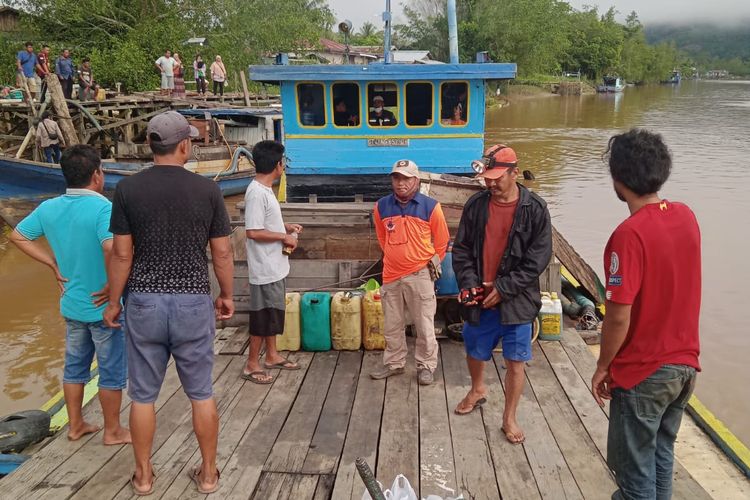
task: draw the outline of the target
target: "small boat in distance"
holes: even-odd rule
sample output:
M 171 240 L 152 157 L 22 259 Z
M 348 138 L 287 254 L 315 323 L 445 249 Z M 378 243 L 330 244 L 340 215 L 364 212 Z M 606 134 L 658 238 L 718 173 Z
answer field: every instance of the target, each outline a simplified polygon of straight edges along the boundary
M 621 92 L 625 89 L 625 84 L 620 77 L 614 76 L 604 76 L 603 79 L 603 84 L 597 86 L 597 92 L 602 93 L 606 93 Z
M 670 76 L 667 80 L 666 80 L 661 83 L 668 84 L 679 84 L 681 81 L 681 73 L 679 70 L 675 69 L 676 70 L 673 70 Z

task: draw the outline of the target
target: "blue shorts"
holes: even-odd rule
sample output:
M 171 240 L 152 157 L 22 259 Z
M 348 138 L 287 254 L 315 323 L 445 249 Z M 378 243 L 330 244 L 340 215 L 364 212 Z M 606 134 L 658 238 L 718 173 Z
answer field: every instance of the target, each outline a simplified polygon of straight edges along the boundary
M 492 358 L 492 352 L 502 338 L 503 357 L 508 360 L 525 362 L 531 360 L 532 323 L 509 325 L 500 324 L 500 311 L 496 309 L 481 310 L 480 323 L 477 327 L 464 322 L 463 339 L 467 355 L 477 360 L 488 361 Z
M 63 383 L 70 384 L 86 384 L 91 380 L 90 372 L 91 364 L 95 353 L 97 359 L 99 376 L 98 387 L 107 390 L 121 390 L 126 387 L 127 379 L 127 361 L 125 349 L 125 340 L 123 330 L 118 328 L 108 328 L 102 321 L 96 322 L 83 322 L 66 318 L 66 345 Z
M 166 294 L 129 292 L 125 312 L 126 320 L 125 324 L 129 365 L 129 383 L 128 392 L 131 400 L 142 404 L 152 403 L 157 399 L 164 379 L 170 355 L 174 358 L 176 369 L 185 393 L 192 400 L 205 400 L 212 397 L 212 371 L 214 360 L 213 345 L 215 334 L 215 315 L 213 301 L 209 295 L 195 294 Z

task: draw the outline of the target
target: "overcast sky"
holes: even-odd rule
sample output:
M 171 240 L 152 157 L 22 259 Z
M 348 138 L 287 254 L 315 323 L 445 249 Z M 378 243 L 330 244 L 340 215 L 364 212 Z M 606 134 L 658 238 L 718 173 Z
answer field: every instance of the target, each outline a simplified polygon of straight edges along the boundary
M 591 0 L 567 0 L 572 6 L 579 9 L 584 5 L 598 5 L 601 13 L 613 5 L 621 13 L 620 18 L 635 10 L 643 22 L 658 21 L 694 21 L 698 20 L 737 23 L 741 19 L 750 20 L 750 0 Z M 350 19 L 357 30 L 364 22 L 369 21 L 382 28 L 381 14 L 385 8 L 385 0 L 327 0 L 338 20 Z M 399 15 L 402 11 L 401 4 L 409 0 L 392 0 L 392 9 L 396 18 L 396 23 L 406 21 Z

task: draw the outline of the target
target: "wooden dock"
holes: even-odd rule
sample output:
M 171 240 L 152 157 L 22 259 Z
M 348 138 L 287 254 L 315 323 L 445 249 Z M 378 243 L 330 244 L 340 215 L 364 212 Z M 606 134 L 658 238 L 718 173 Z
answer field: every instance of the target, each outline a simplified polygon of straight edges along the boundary
M 500 429 L 505 371 L 500 353 L 485 370 L 490 393 L 484 409 L 465 416 L 454 415 L 453 409 L 470 387 L 461 343 L 441 341 L 441 358 L 433 386 L 418 386 L 412 357 L 406 375 L 375 382 L 366 374 L 381 362 L 380 352 L 297 352 L 289 355 L 303 366 L 299 371 L 280 371 L 273 385 L 257 385 L 240 378 L 248 342 L 247 330 L 228 327 L 218 332 L 215 346 L 214 389 L 220 417 L 218 464 L 221 471 L 221 489 L 210 498 L 253 499 L 361 499 L 364 488 L 354 468 L 355 457 L 364 456 L 380 480 L 388 486 L 399 472 L 407 476 L 418 493 L 479 499 L 608 499 L 616 486 L 606 464 L 607 412 L 596 405 L 587 387 L 596 362 L 574 329 L 566 331 L 562 342 L 538 342 L 533 347 L 534 358 L 528 365 L 526 386 L 519 410 L 519 419 L 527 437 L 524 445 L 509 445 Z M 104 447 L 99 433 L 70 443 L 62 431 L 52 439 L 18 470 L 1 481 L 0 497 L 11 499 L 121 499 L 133 497 L 128 480 L 134 468 L 130 446 Z M 158 412 L 152 459 L 157 476 L 153 498 L 200 498 L 186 471 L 201 460 L 191 426 L 190 404 L 181 389 L 175 370 L 170 367 L 156 406 Z M 706 499 L 711 496 L 676 461 L 674 498 Z M 84 409 L 89 420 L 101 423 L 100 405 L 92 404 Z M 128 402 L 126 397 L 121 415 L 127 420 Z

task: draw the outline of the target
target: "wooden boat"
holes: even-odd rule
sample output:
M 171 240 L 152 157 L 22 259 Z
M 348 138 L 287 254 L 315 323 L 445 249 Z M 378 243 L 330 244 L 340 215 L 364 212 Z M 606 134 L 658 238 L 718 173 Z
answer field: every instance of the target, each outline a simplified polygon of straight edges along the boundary
M 612 76 L 605 76 L 601 85 L 597 86 L 597 92 L 601 93 L 605 93 L 622 92 L 626 86 L 620 77 Z
M 385 41 L 383 61 L 366 65 L 290 65 L 282 53 L 277 58 L 280 64 L 249 66 L 249 76 L 253 81 L 279 84 L 283 119 L 283 138 L 291 164 L 287 167 L 288 185 L 288 201 L 305 201 L 313 193 L 321 201 L 346 201 L 358 193 L 370 201 L 391 190 L 387 175 L 395 161 L 406 158 L 416 162 L 422 170 L 435 173 L 470 174 L 471 162 L 484 147 L 486 85 L 488 80 L 515 79 L 517 68 L 515 63 L 459 63 L 457 47 L 452 47 L 450 64 L 393 64 L 390 44 Z M 386 23 L 386 41 L 390 39 L 390 24 Z M 477 61 L 486 61 L 486 53 L 479 53 Z
M 194 141 L 192 158 L 186 165 L 187 169 L 215 180 L 225 196 L 243 193 L 255 173 L 250 150 L 253 144 L 264 139 L 280 139 L 279 111 L 274 108 L 229 108 L 225 109 L 179 109 L 200 132 L 200 138 Z M 36 199 L 64 192 L 65 182 L 59 165 L 22 159 L 0 154 L 0 199 Z M 113 191 L 116 184 L 122 179 L 151 166 L 151 153 L 146 143 L 123 143 L 118 146 L 117 159 L 103 159 L 103 167 L 105 174 L 105 191 Z
M 13 198 L 35 198 L 63 193 L 65 189 L 65 181 L 59 165 L 12 158 L 0 156 L 0 199 Z M 254 175 L 254 170 L 248 160 L 239 158 L 235 160 L 219 161 L 221 166 L 216 165 L 216 161 L 206 162 L 190 162 L 185 167 L 216 180 L 224 195 L 238 194 L 243 192 Z M 121 180 L 151 166 L 151 163 L 130 163 L 105 161 L 102 166 L 105 173 L 105 191 L 113 191 L 117 183 Z

